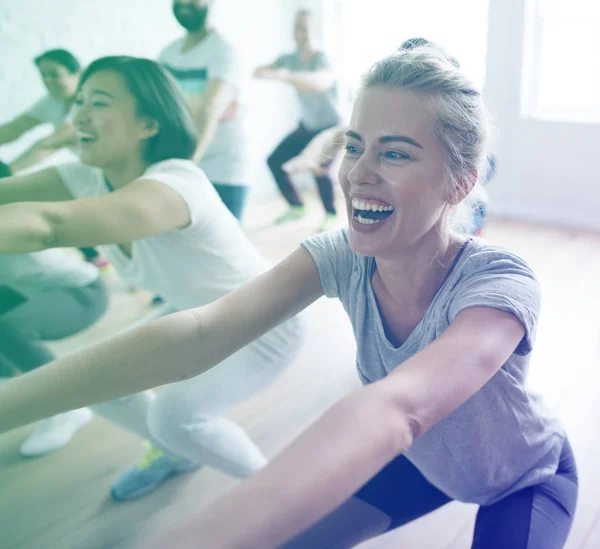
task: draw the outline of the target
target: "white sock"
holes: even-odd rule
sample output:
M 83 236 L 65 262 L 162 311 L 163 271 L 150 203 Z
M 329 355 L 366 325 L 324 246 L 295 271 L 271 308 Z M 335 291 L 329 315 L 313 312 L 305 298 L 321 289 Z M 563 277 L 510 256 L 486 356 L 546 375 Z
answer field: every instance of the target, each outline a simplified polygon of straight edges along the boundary
M 90 422 L 93 417 L 93 413 L 87 408 L 83 408 L 54 416 L 46 419 L 39 423 L 35 429 L 25 440 L 21 446 L 20 451 L 21 455 L 27 457 L 32 457 L 44 455 L 52 452 L 66 445 L 78 431 Z

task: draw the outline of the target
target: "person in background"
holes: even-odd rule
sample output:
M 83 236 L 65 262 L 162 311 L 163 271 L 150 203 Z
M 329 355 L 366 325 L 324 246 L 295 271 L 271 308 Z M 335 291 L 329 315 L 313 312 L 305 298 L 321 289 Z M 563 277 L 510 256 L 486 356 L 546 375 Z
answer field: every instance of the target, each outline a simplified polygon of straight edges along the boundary
M 192 160 L 204 171 L 225 204 L 238 220 L 242 218 L 248 195 L 251 180 L 248 136 L 246 131 L 243 93 L 247 79 L 238 51 L 211 23 L 210 15 L 214 0 L 173 0 L 173 13 L 180 25 L 186 30 L 186 34 L 169 45 L 160 53 L 159 60 L 172 74 L 180 84 L 188 100 L 198 135 L 198 145 Z
M 59 340 L 82 332 L 99 320 L 108 308 L 108 291 L 96 267 L 73 254 L 62 250 L 52 249 L 26 254 L 0 254 L 0 377 L 9 377 L 28 372 L 52 361 L 55 357 L 45 342 Z M 41 422 L 22 444 L 20 450 L 22 456 L 29 457 L 45 455 L 66 445 L 79 430 L 89 423 L 93 416 L 89 409 L 84 408 L 56 415 Z
M 8 122 L 0 126 L 0 146 L 14 142 L 30 130 L 43 124 L 52 124 L 53 132 L 35 143 L 11 163 L 0 162 L 0 178 L 7 177 L 29 168 L 42 161 L 62 148 L 76 147 L 75 129 L 68 121 L 68 116 L 77 88 L 81 72 L 81 65 L 78 59 L 70 52 L 64 49 L 53 49 L 44 52 L 34 59 L 47 92 L 45 96 L 40 99 L 25 112 Z M 95 248 L 83 248 L 79 249 L 86 260 L 101 269 L 108 267 L 109 263 Z
M 312 139 L 320 133 L 339 124 L 341 120 L 337 88 L 334 75 L 327 57 L 317 46 L 314 18 L 310 11 L 302 10 L 296 14 L 294 26 L 295 51 L 278 57 L 272 64 L 257 68 L 254 73 L 256 78 L 283 82 L 294 87 L 298 98 L 301 114 L 301 120 L 297 128 L 282 140 L 268 158 L 267 163 L 282 195 L 289 205 L 288 211 L 276 219 L 276 223 L 282 223 L 303 217 L 306 209 L 289 175 L 284 168 L 284 164 L 301 152 Z M 313 171 L 326 216 L 318 228 L 325 231 L 335 225 L 336 215 L 334 186 L 331 177 L 325 169 L 317 173 Z
M 72 147 L 76 145 L 75 133 L 72 125 L 67 123 L 67 118 L 78 84 L 81 68 L 79 61 L 72 53 L 63 49 L 53 49 L 45 52 L 36 57 L 34 61 L 48 94 L 40 99 L 26 111 L 7 123 L 0 125 L 0 145 L 8 144 L 15 141 L 32 129 L 42 124 L 51 124 L 54 130 L 50 135 L 38 141 L 14 161 L 8 164 L 0 162 L 0 175 L 5 177 L 33 166 L 63 147 Z

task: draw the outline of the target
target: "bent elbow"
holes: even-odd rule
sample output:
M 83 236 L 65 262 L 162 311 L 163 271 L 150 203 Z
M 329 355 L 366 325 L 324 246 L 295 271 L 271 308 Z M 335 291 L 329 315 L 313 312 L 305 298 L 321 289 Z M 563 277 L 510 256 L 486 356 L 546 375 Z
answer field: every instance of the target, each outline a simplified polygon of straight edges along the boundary
M 425 430 L 422 423 L 414 412 L 408 406 L 399 405 L 397 401 L 390 403 L 389 419 L 390 421 L 390 430 L 394 444 L 396 445 L 395 449 L 398 455 L 407 451 L 422 434 Z
M 40 249 L 56 248 L 68 246 L 64 238 L 64 232 L 59 229 L 63 225 L 63 221 L 60 215 L 56 213 L 48 211 L 44 211 L 38 217 L 36 223 L 32 223 L 31 228 L 33 238 L 40 244 Z
M 405 452 L 411 447 L 415 440 L 423 434 L 424 430 L 420 421 L 408 403 L 389 394 L 375 384 L 369 387 L 372 415 L 382 427 L 383 442 L 386 446 L 386 453 L 396 456 Z

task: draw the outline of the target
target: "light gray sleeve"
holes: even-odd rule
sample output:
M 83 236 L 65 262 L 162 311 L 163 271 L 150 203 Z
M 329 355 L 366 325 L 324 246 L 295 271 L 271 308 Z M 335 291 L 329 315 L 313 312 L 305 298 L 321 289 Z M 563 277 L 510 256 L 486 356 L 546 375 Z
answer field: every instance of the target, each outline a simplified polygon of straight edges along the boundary
M 305 241 L 301 245 L 308 251 L 316 265 L 325 295 L 330 298 L 341 298 L 353 271 L 354 263 L 354 255 L 350 249 L 347 237 L 347 229 L 323 233 Z
M 38 101 L 28 110 L 26 114 L 43 123 L 51 123 L 56 128 L 57 128 L 64 124 L 67 114 L 64 105 L 59 101 L 49 96 L 45 96 Z
M 244 68 L 237 50 L 231 45 L 227 43 L 223 43 L 221 48 L 212 56 L 209 65 L 209 80 L 218 79 L 233 85 L 238 89 L 243 86 L 245 75 Z
M 276 69 L 282 68 L 291 69 L 292 67 L 291 58 L 291 54 L 285 54 L 281 55 L 275 60 L 274 65 Z
M 313 71 L 326 70 L 331 69 L 331 65 L 329 60 L 327 56 L 322 52 L 317 52 L 313 57 L 311 64 L 311 68 Z
M 540 311 L 541 299 L 539 284 L 533 272 L 523 260 L 507 252 L 484 252 L 470 259 L 464 268 L 471 268 L 473 272 L 467 273 L 455 289 L 448 312 L 449 319 L 451 323 L 462 310 L 474 307 L 489 307 L 512 313 L 518 318 L 525 328 L 525 334 L 515 352 L 520 355 L 526 355 L 532 351 Z
M 47 96 L 40 99 L 29 108 L 26 114 L 37 120 L 41 122 L 50 122 L 54 117 L 52 100 Z

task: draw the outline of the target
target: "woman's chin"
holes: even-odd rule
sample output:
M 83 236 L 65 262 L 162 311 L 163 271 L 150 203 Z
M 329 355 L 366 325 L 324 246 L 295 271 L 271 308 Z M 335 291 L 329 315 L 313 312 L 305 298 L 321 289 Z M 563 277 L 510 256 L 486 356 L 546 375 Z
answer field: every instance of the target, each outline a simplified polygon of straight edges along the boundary
M 96 153 L 95 155 L 93 152 L 84 150 L 80 148 L 79 153 L 79 158 L 82 163 L 88 166 L 102 168 L 103 163 Z

